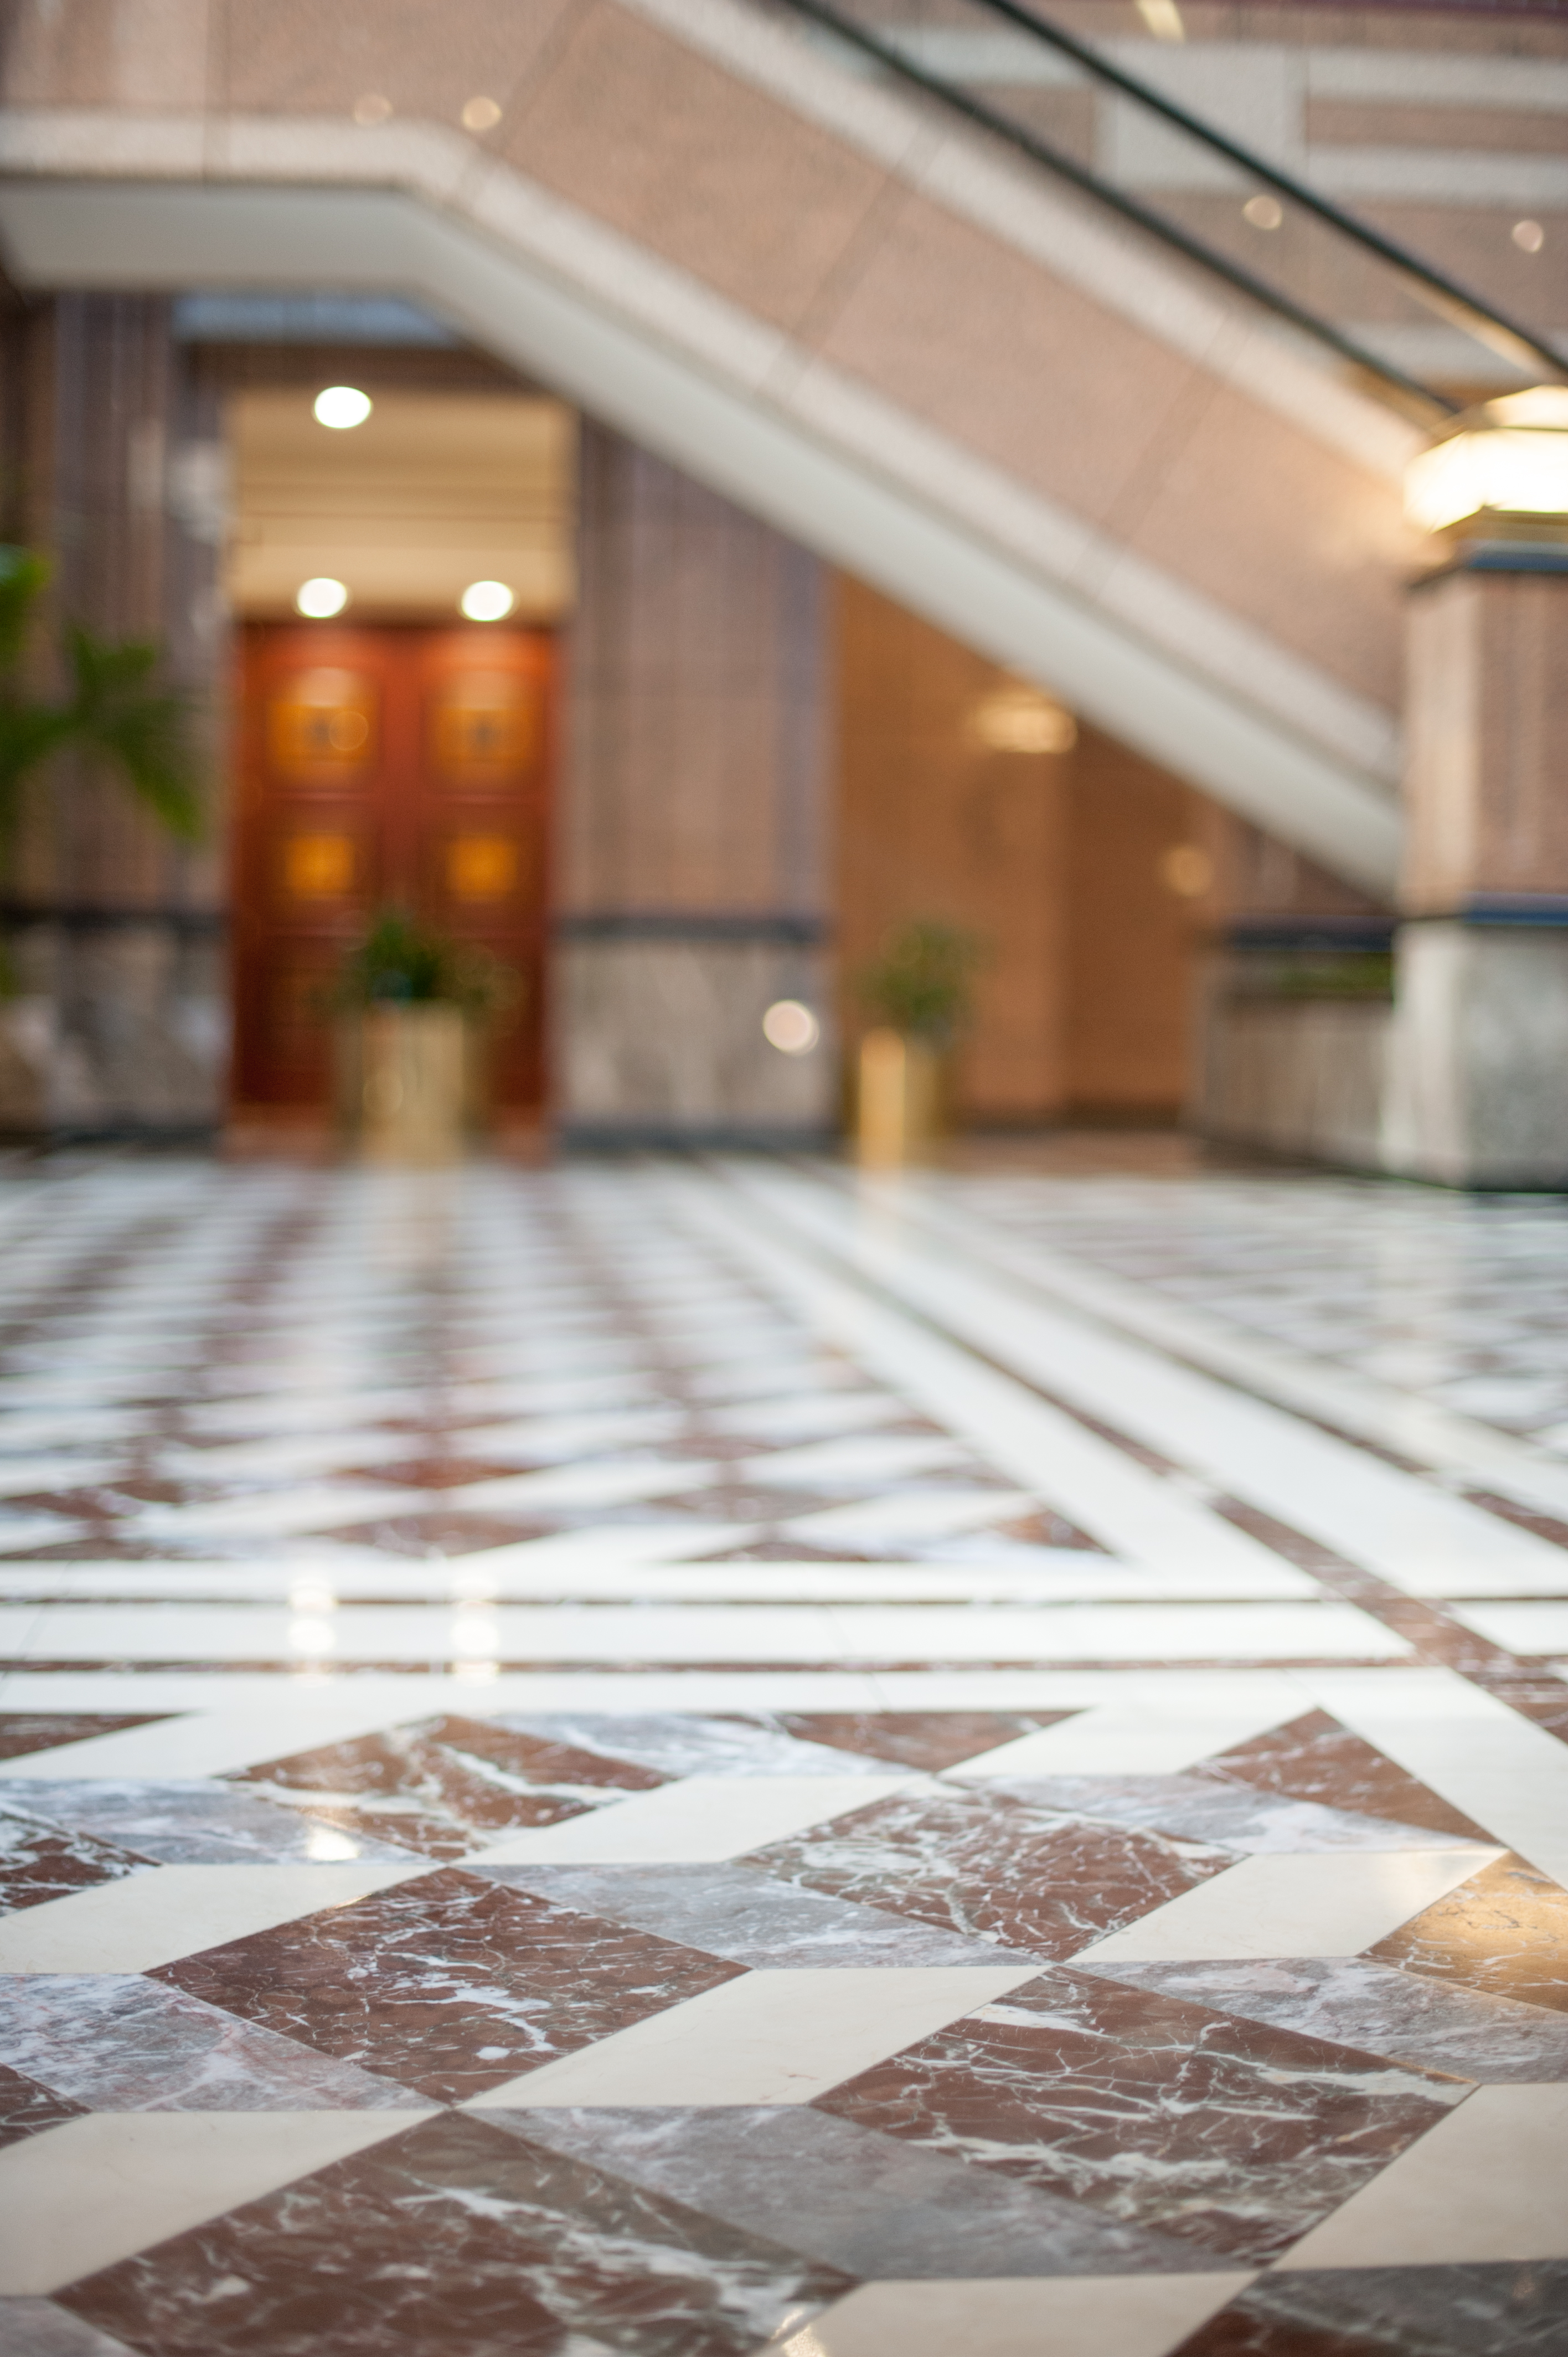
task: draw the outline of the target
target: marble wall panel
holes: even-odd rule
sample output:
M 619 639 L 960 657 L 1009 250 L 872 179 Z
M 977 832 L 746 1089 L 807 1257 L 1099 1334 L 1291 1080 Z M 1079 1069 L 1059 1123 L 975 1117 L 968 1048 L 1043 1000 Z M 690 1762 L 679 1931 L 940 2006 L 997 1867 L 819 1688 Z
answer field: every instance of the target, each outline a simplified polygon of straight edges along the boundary
M 1568 573 L 1456 571 L 1423 588 L 1410 602 L 1410 748 L 1405 787 L 1409 832 L 1404 899 L 1416 912 L 1441 912 L 1484 894 L 1561 894 L 1568 890 L 1568 798 L 1563 746 L 1568 738 Z
M 187 499 L 189 455 L 216 447 L 217 397 L 175 345 L 164 298 L 69 294 L 38 307 L 6 361 L 21 389 L 24 490 L 9 529 L 54 558 L 49 619 L 80 622 L 104 638 L 153 640 L 163 649 L 165 679 L 188 698 L 210 816 L 205 843 L 194 850 L 177 846 L 114 777 L 66 759 L 36 786 L 7 862 L 8 939 L 19 991 L 4 1010 L 0 1060 L 0 1126 L 25 1131 L 187 1133 L 212 1126 L 222 1101 L 227 1051 L 226 982 L 221 969 L 222 830 L 219 683 L 225 637 L 216 575 L 221 520 Z
M 573 709 L 560 828 L 559 900 L 563 935 L 555 967 L 554 1033 L 558 1105 L 568 1134 L 594 1137 L 800 1136 L 822 1134 L 836 1119 L 837 1077 L 825 959 L 829 664 L 827 597 L 821 566 L 807 553 L 645 452 L 592 425 L 582 436 L 581 600 L 572 646 Z M 810 1053 L 790 1057 L 769 1046 L 760 1027 L 767 1008 L 779 998 L 801 998 L 820 1015 L 824 1037 Z
M 534 176 L 767 318 L 798 326 L 878 196 L 885 175 L 870 161 L 745 81 L 682 48 L 628 12 L 607 5 L 586 13 L 561 48 L 550 77 L 501 148 Z

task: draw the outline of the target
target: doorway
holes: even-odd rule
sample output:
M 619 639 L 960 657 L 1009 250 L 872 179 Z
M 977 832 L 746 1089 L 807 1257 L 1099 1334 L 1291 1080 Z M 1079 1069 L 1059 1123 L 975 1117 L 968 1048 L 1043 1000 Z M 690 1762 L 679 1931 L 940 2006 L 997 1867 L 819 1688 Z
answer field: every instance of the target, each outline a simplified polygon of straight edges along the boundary
M 235 1109 L 238 1115 L 326 1115 L 331 1085 L 331 994 L 342 960 L 381 909 L 401 909 L 459 942 L 489 952 L 515 976 L 515 1003 L 492 1037 L 489 1092 L 500 1126 L 531 1127 L 542 1117 L 547 831 L 554 731 L 555 638 L 548 630 L 252 623 L 242 632 L 235 861 Z

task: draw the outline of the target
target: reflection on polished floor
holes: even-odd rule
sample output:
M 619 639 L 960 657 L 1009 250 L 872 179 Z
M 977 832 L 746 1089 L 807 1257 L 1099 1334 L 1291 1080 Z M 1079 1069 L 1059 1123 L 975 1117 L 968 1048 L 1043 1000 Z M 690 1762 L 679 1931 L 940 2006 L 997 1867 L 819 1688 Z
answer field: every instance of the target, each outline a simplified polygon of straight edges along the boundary
M 1562 2357 L 1568 2331 L 1568 1204 L 1197 1169 L 1122 1150 L 865 1183 L 827 1165 L 650 1163 L 408 1176 L 87 1157 L 13 1166 L 0 1180 L 0 2350 L 31 2357 Z

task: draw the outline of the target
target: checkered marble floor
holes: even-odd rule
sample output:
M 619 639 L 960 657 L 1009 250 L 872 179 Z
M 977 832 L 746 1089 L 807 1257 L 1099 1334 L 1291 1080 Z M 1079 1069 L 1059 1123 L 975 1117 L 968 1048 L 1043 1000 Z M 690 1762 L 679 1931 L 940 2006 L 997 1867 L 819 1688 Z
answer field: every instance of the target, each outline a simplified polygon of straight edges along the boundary
M 0 2341 L 11 2357 L 1563 2357 L 1568 2351 L 1568 1474 L 1563 1208 L 1275 1178 L 993 1172 L 862 1182 L 834 1167 L 726 1161 L 398 1174 L 79 1157 L 0 1168 Z

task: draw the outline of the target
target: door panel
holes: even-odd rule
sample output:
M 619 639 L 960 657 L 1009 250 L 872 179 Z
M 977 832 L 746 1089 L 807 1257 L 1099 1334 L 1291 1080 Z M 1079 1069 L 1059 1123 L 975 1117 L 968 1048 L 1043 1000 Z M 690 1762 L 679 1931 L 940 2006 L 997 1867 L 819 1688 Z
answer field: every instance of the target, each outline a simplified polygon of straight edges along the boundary
M 235 875 L 236 1099 L 242 1107 L 326 1108 L 330 1060 L 328 1004 L 338 963 L 380 908 L 400 907 L 496 955 L 519 977 L 519 1005 L 494 1040 L 493 1082 L 498 1109 L 515 1117 L 538 1114 L 542 1099 L 542 1040 L 547 829 L 553 737 L 554 642 L 548 633 L 529 630 L 360 629 L 327 625 L 252 626 L 243 634 Z

